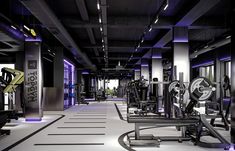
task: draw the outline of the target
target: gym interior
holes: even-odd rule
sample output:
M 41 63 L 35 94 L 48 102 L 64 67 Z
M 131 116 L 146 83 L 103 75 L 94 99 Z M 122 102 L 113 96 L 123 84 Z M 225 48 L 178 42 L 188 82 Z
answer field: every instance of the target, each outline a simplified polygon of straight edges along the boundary
M 72 151 L 136 151 L 168 150 L 181 151 L 219 151 L 223 150 L 234 151 L 235 135 L 235 44 L 234 37 L 235 17 L 234 0 L 70 0 L 0 0 L 0 150 L 25 151 L 63 151 L 67 150 Z

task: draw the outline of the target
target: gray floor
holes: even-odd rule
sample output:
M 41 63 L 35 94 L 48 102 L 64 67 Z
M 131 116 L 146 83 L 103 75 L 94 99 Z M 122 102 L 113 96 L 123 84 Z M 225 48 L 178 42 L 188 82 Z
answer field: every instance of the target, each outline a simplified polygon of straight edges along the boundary
M 23 151 L 27 150 L 34 151 L 76 151 L 124 151 L 125 149 L 120 146 L 118 142 L 119 136 L 126 132 L 130 131 L 134 129 L 134 125 L 121 120 L 120 119 L 113 103 L 118 103 L 118 107 L 121 111 L 125 118 L 126 112 L 126 105 L 121 101 L 107 101 L 109 102 L 92 103 L 85 105 L 75 106 L 69 109 L 62 112 L 45 112 L 48 114 L 63 114 L 66 116 L 28 139 L 15 147 L 11 150 L 18 151 Z M 2 149 L 9 145 L 12 142 L 16 141 L 20 137 L 24 137 L 26 133 L 30 133 L 41 127 L 49 122 L 51 122 L 59 117 L 55 115 L 48 115 L 44 117 L 44 122 L 38 123 L 29 123 L 32 125 L 29 127 L 22 126 L 22 128 L 19 127 L 12 131 L 12 135 L 0 139 L 0 149 Z M 142 151 L 147 151 L 157 150 L 161 151 L 165 150 L 196 151 L 202 151 L 211 150 L 218 151 L 223 149 L 208 149 L 195 146 L 190 142 L 176 143 L 178 142 L 162 142 L 159 148 L 153 147 L 155 148 L 135 148 L 135 150 Z M 143 131 L 143 133 L 153 133 L 159 135 L 180 135 L 173 127 L 168 127 L 166 128 L 162 128 L 154 129 Z M 229 136 L 229 132 L 222 132 L 226 135 Z M 27 123 L 21 123 L 20 125 L 29 124 Z

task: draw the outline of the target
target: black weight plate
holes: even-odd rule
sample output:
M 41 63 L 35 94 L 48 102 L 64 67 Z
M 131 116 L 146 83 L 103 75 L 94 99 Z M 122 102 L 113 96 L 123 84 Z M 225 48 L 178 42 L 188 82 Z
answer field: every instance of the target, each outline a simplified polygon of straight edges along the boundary
M 208 79 L 204 77 L 199 77 L 194 79 L 190 82 L 189 87 L 189 91 L 191 98 L 197 101 L 202 101 L 210 99 L 213 93 L 211 92 L 213 91 L 204 90 L 204 91 L 199 89 L 199 86 L 202 86 L 202 88 L 212 87 L 212 84 L 209 79 Z M 200 82 L 201 83 L 196 83 L 196 82 Z M 207 94 L 205 93 L 208 92 Z M 199 81 L 200 80 L 202 81 Z

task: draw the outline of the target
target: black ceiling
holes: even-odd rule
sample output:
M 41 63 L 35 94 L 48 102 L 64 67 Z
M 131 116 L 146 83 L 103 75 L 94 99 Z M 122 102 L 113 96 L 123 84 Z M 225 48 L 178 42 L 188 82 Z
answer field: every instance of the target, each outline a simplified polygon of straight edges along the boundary
M 115 68 L 119 61 L 127 68 L 133 68 L 139 60 L 144 55 L 153 48 L 164 47 L 168 47 L 168 54 L 171 49 L 171 39 L 164 41 L 162 45 L 158 44 L 163 40 L 163 37 L 170 33 L 172 28 L 174 25 L 187 26 L 189 25 L 189 38 L 190 50 L 191 52 L 211 41 L 227 34 L 229 31 L 228 25 L 230 0 L 170 0 L 168 8 L 164 11 L 160 11 L 159 21 L 153 28 L 151 32 L 145 34 L 144 41 L 141 45 L 139 50 L 135 53 L 135 48 L 140 41 L 140 39 L 144 31 L 156 15 L 165 0 L 100 0 L 102 17 L 103 17 L 102 11 L 106 10 L 108 14 L 105 14 L 106 19 L 102 18 L 102 22 L 108 21 L 103 27 L 103 31 L 107 27 L 107 42 L 108 60 L 108 64 L 107 68 Z M 91 62 L 99 69 L 104 68 L 106 63 L 104 59 L 105 53 L 102 48 L 102 40 L 103 36 L 100 30 L 99 13 L 96 0 L 45 0 L 47 4 L 64 26 L 83 53 L 86 53 Z M 15 5 L 21 5 L 19 1 L 15 0 L 1 0 L 1 7 L 5 8 L 0 10 L 13 20 L 20 20 L 23 16 L 24 21 L 28 22 L 34 26 L 39 25 L 40 31 L 49 42 L 49 44 L 58 42 L 40 23 L 32 14 L 24 8 Z M 207 8 L 196 9 L 195 14 L 189 12 L 196 8 L 203 1 L 207 6 Z M 188 15 L 189 19 L 183 19 Z M 101 5 L 106 2 L 105 6 Z M 7 7 L 2 6 L 3 3 Z M 133 53 L 132 60 L 130 58 Z

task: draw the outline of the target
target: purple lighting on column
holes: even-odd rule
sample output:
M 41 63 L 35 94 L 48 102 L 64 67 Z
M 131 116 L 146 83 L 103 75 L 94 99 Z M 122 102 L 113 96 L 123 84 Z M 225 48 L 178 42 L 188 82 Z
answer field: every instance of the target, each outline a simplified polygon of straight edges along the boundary
M 80 74 L 84 75 L 88 75 L 90 73 L 88 71 L 84 71 Z
M 152 56 L 152 59 L 162 59 L 162 56 L 160 55 L 156 55 Z
M 214 63 L 214 61 L 207 61 L 209 62 L 205 62 L 200 64 L 193 65 L 192 68 L 195 68 L 203 66 L 213 65 Z
M 188 39 L 184 38 L 186 39 L 183 38 L 181 39 L 174 39 L 173 42 L 176 43 L 187 43 L 188 41 Z
M 142 67 L 148 67 L 148 64 L 141 64 Z
M 229 56 L 221 58 L 218 60 L 223 61 L 230 61 L 231 59 L 231 57 Z
M 40 121 L 43 119 L 39 118 L 26 118 L 25 121 L 29 122 Z
M 33 38 L 27 37 L 26 36 L 25 41 L 32 42 L 41 42 L 43 40 L 39 37 Z

